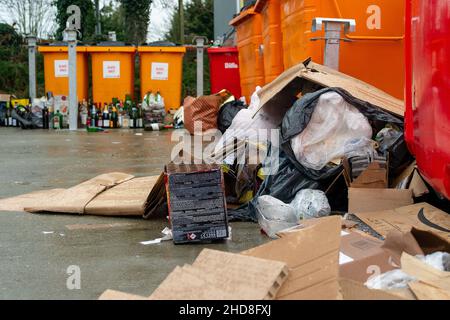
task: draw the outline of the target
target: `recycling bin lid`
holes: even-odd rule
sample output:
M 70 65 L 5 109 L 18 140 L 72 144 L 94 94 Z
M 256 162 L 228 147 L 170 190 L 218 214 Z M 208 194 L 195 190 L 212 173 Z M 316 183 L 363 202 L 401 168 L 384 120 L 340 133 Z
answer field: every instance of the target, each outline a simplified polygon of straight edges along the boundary
M 159 47 L 176 47 L 181 45 L 179 45 L 169 41 L 155 41 L 150 43 L 145 43 L 140 46 L 144 46 Z
M 128 43 L 117 41 L 104 41 L 87 47 L 87 52 L 93 53 L 98 52 L 100 53 L 105 52 L 113 52 L 130 53 L 134 53 L 136 52 L 136 48 L 135 46 Z
M 183 46 L 178 45 L 172 42 L 166 41 L 155 41 L 155 42 L 144 44 L 138 47 L 138 52 L 142 53 L 149 52 L 156 52 L 175 53 L 185 53 L 187 49 Z
M 68 44 L 67 42 L 59 41 L 60 42 L 47 43 L 43 43 L 38 45 L 38 51 L 43 53 L 62 52 L 68 52 Z M 86 45 L 82 43 L 78 43 L 80 44 L 77 44 L 77 52 L 86 52 Z
M 238 52 L 238 51 L 237 47 L 211 47 L 207 50 L 209 54 L 213 54 L 228 53 L 234 53 Z

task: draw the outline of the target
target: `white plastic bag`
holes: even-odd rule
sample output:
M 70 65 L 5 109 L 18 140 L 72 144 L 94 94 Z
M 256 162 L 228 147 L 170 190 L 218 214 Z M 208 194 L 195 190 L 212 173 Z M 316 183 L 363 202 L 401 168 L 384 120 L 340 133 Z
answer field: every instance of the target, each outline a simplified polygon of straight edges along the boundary
M 291 144 L 292 148 L 297 159 L 303 166 L 315 170 L 320 170 L 333 160 L 341 158 L 345 155 L 345 147 L 351 140 L 365 138 L 370 139 L 372 136 L 372 129 L 366 117 L 354 107 L 345 101 L 344 98 L 335 92 L 329 92 L 321 95 L 308 125 L 302 133 L 292 139 Z
M 450 270 L 447 270 L 448 268 L 449 263 L 450 259 L 450 254 L 445 252 L 435 252 L 435 253 L 425 256 L 421 255 L 417 255 L 416 257 L 425 263 L 441 271 L 450 271 Z
M 299 191 L 294 199 L 290 204 L 295 210 L 295 213 L 298 219 L 307 219 L 324 217 L 330 215 L 331 209 L 327 198 L 324 192 L 319 190 L 306 189 Z
M 396 269 L 374 277 L 370 278 L 365 284 L 369 289 L 380 290 L 386 290 L 403 289 L 408 287 L 408 283 L 416 280 L 415 278 L 410 276 L 401 270 L 400 269 Z
M 276 233 L 283 230 L 294 227 L 298 224 L 298 220 L 293 207 L 269 195 L 258 197 L 256 207 L 258 221 L 261 227 L 268 236 L 272 238 L 277 238 Z
M 367 157 L 371 159 L 375 158 L 376 155 L 379 155 L 375 149 L 375 142 L 372 140 L 365 137 L 361 137 L 363 138 L 358 138 L 347 141 L 344 147 L 344 154 L 347 158 L 358 157 Z
M 417 279 L 407 274 L 400 269 L 396 269 L 374 277 L 368 280 L 365 284 L 369 289 L 387 290 L 407 288 L 409 282 L 417 281 Z M 450 254 L 445 252 L 436 252 L 427 256 L 419 255 L 415 257 L 422 261 L 428 265 L 438 270 L 443 271 L 447 271 L 448 263 L 450 259 Z
M 262 110 L 258 111 L 260 104 L 258 93 L 258 91 L 262 88 L 258 87 L 252 96 L 252 99 L 249 108 L 239 111 L 233 120 L 231 125 L 215 145 L 214 154 L 211 158 L 217 161 L 229 164 L 233 164 L 236 157 L 238 158 L 246 151 L 239 148 L 237 156 L 229 153 L 225 159 L 222 158 L 224 150 L 233 150 L 235 140 L 240 141 L 245 141 L 253 146 L 260 145 L 263 147 L 267 145 L 267 140 L 271 139 L 271 130 L 278 127 L 277 123 Z M 258 159 L 261 162 L 265 159 Z

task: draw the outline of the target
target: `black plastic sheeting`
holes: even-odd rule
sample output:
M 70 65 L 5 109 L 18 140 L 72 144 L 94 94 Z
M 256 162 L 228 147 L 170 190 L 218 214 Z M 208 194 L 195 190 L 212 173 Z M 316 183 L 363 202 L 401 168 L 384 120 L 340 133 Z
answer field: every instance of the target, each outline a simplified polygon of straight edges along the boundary
M 256 221 L 255 203 L 258 197 L 264 195 L 270 195 L 286 203 L 290 203 L 301 189 L 318 189 L 324 191 L 328 188 L 330 184 L 343 170 L 343 166 L 327 166 L 321 170 L 313 170 L 305 167 L 298 162 L 290 144 L 292 139 L 303 132 L 308 125 L 311 119 L 319 98 L 322 94 L 333 91 L 339 94 L 350 104 L 358 109 L 369 121 L 375 133 L 380 131 L 388 124 L 394 124 L 403 130 L 403 120 L 367 102 L 354 97 L 344 89 L 338 88 L 327 88 L 307 94 L 297 101 L 287 112 L 283 119 L 280 132 L 280 147 L 278 152 L 274 152 L 277 146 L 270 146 L 264 168 L 269 165 L 273 168 L 273 157 L 278 157 L 278 170 L 266 178 L 254 198 L 249 204 L 228 212 L 231 220 Z M 412 158 L 407 149 L 403 134 L 398 141 L 390 148 L 390 171 L 393 175 L 402 165 L 409 164 Z M 346 197 L 344 190 L 342 196 Z
M 231 125 L 233 120 L 239 112 L 240 111 L 246 108 L 246 106 L 242 101 L 238 100 L 230 102 L 229 102 L 225 104 L 220 108 L 218 116 L 218 128 L 223 134 Z

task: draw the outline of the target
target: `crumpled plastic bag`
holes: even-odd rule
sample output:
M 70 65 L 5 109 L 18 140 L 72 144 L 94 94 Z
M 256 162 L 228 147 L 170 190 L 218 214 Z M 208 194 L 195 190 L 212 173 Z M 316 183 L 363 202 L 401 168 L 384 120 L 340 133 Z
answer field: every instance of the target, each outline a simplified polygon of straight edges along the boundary
M 323 191 L 309 189 L 305 189 L 298 192 L 294 199 L 289 205 L 295 209 L 295 213 L 298 219 L 307 219 L 324 217 L 330 215 L 331 211 L 331 208 L 329 203 L 327 197 Z
M 400 269 L 396 269 L 374 277 L 370 278 L 365 284 L 369 289 L 378 290 L 386 290 L 403 289 L 408 287 L 408 283 L 416 280 L 415 278 L 410 276 L 404 272 Z
M 211 158 L 217 161 L 232 165 L 237 157 L 239 159 L 246 150 L 238 150 L 238 155 L 229 154 L 223 159 L 223 150 L 232 150 L 235 143 L 235 141 L 244 141 L 254 146 L 261 146 L 261 150 L 265 150 L 267 146 L 267 142 L 271 137 L 271 130 L 278 127 L 277 123 L 268 115 L 262 110 L 258 112 L 256 111 L 259 109 L 260 103 L 258 92 L 261 88 L 259 86 L 252 96 L 251 103 L 249 107 L 238 112 L 234 118 L 231 125 L 218 141 L 214 150 L 214 154 Z M 260 159 L 260 163 L 265 159 Z
M 378 154 L 375 148 L 375 142 L 372 140 L 365 137 L 360 137 L 362 138 L 357 138 L 347 141 L 344 147 L 344 153 L 347 158 L 360 157 L 367 157 L 371 159 L 375 158 Z
M 271 196 L 266 195 L 258 198 L 256 208 L 258 222 L 263 230 L 269 237 L 274 239 L 278 238 L 276 234 L 280 231 L 296 226 L 298 223 L 298 219 L 295 213 L 295 209 L 291 206 Z
M 441 271 L 450 271 L 450 254 L 445 252 L 435 252 L 435 253 L 428 255 L 425 256 L 421 255 L 417 255 L 416 257 L 425 263 Z
M 383 129 L 378 132 L 375 139 L 379 142 L 380 146 L 380 151 L 383 152 L 387 151 L 403 136 L 403 132 L 400 131 L 393 128 L 388 127 Z
M 397 269 L 371 278 L 364 284 L 370 289 L 385 290 L 402 289 L 407 288 L 409 282 L 417 281 L 417 279 L 407 274 L 400 269 Z M 421 255 L 417 255 L 416 257 L 428 265 L 433 267 L 438 270 L 443 271 L 449 271 L 448 267 L 450 259 L 450 254 L 445 252 L 437 252 L 425 256 Z
M 364 138 L 370 139 L 372 136 L 372 128 L 367 119 L 358 109 L 348 103 L 342 96 L 335 92 L 326 92 L 320 96 L 319 100 L 309 123 L 303 132 L 298 135 L 291 140 L 291 146 L 299 163 L 308 168 L 315 170 L 322 170 L 331 160 L 339 159 L 345 156 L 346 149 L 345 147 L 352 140 Z

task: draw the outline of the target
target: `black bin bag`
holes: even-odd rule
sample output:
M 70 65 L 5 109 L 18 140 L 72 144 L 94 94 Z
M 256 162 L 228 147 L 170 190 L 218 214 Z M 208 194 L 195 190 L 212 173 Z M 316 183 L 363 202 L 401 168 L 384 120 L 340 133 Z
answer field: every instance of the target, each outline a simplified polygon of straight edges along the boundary
M 319 171 L 307 168 L 298 162 L 291 146 L 291 140 L 303 132 L 310 122 L 320 96 L 325 93 L 335 92 L 342 96 L 347 102 L 359 110 L 368 120 L 372 127 L 374 133 L 378 132 L 388 124 L 394 124 L 403 130 L 403 119 L 387 112 L 380 108 L 367 102 L 354 97 L 344 89 L 338 88 L 326 88 L 315 92 L 307 94 L 295 102 L 293 106 L 287 111 L 283 119 L 280 130 L 280 151 L 275 153 L 273 145 L 269 150 L 268 156 L 263 167 L 269 165 L 273 168 L 271 157 L 278 157 L 279 163 L 279 168 L 268 175 L 252 201 L 247 205 L 230 212 L 230 219 L 256 221 L 255 205 L 258 197 L 264 195 L 270 195 L 286 203 L 292 202 L 299 190 L 306 189 L 317 189 L 325 191 L 343 170 L 342 165 L 328 165 Z M 403 135 L 389 151 L 397 154 L 390 154 L 390 158 L 395 160 L 390 165 L 390 171 L 395 172 L 399 167 L 413 159 L 407 150 Z M 342 197 L 346 197 L 346 190 L 342 190 Z

